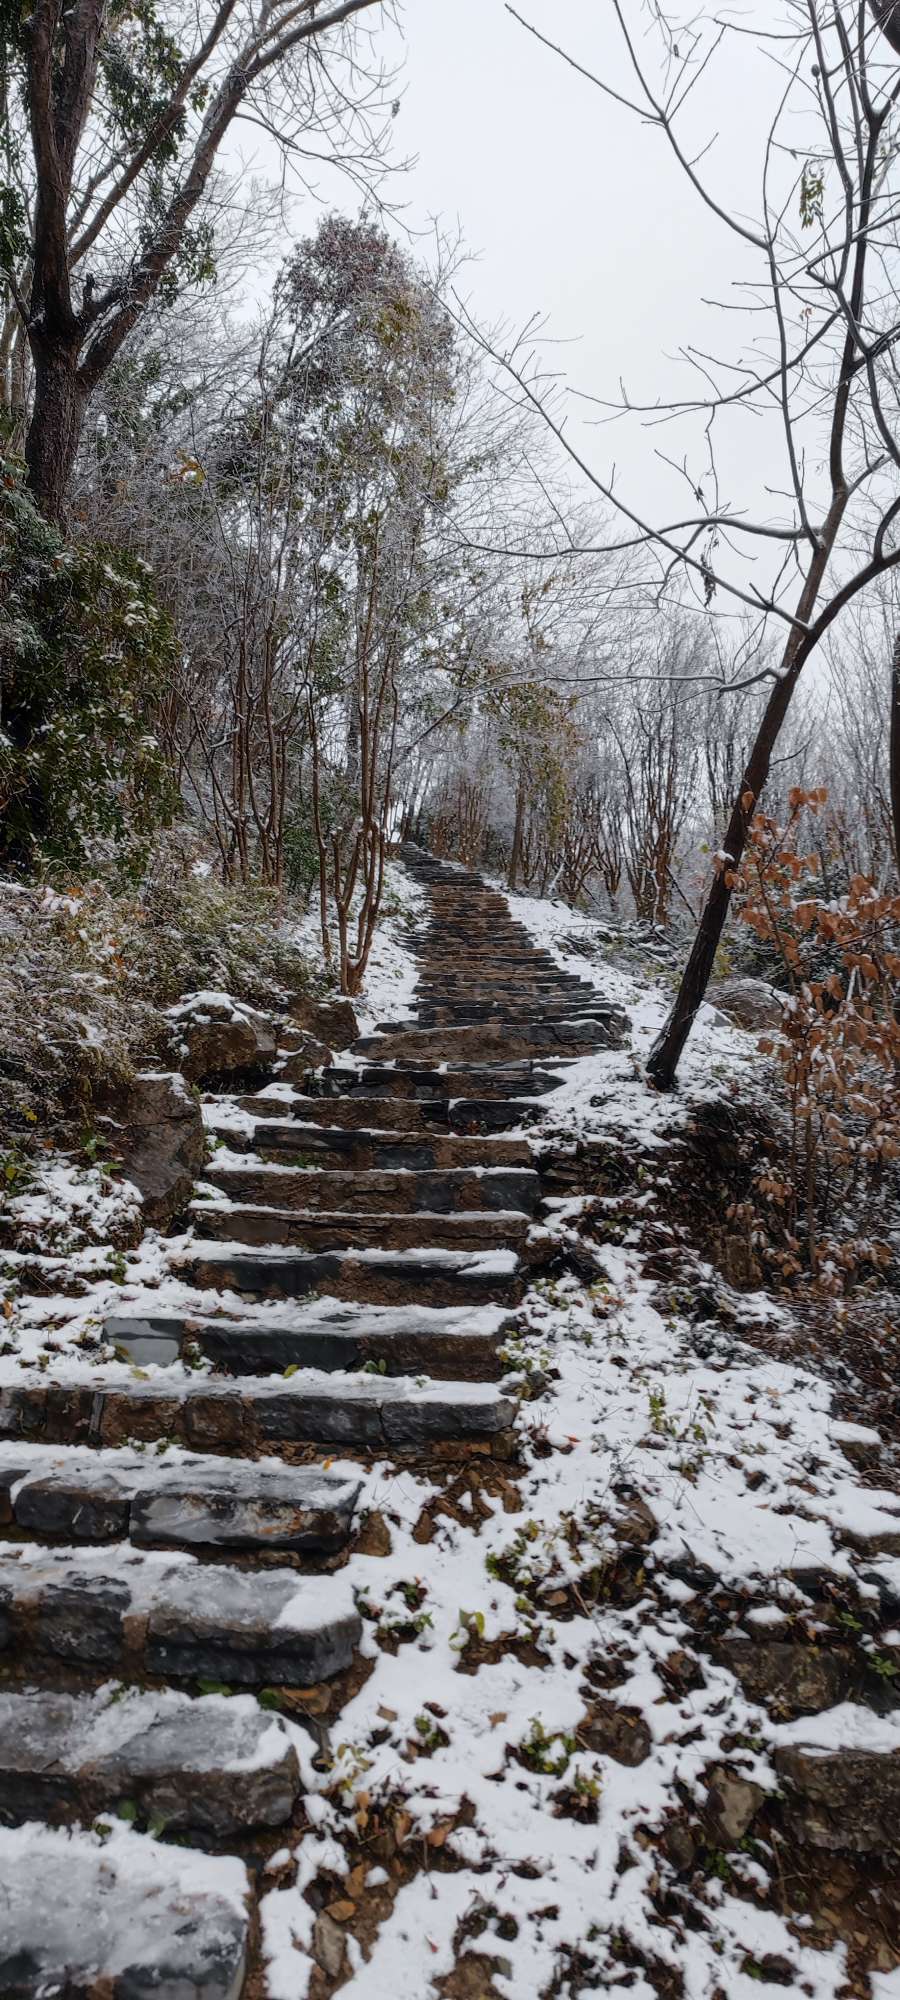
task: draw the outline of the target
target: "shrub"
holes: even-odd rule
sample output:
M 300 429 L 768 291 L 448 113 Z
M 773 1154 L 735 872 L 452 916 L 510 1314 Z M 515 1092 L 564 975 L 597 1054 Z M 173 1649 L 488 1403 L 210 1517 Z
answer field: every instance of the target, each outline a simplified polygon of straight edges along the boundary
M 156 605 L 148 566 L 124 552 L 69 542 L 40 516 L 21 484 L 20 466 L 0 460 L 0 861 L 21 869 L 92 867 L 110 857 L 120 872 L 139 874 L 152 829 L 172 816 L 174 790 L 153 729 L 153 714 L 175 667 L 173 627 Z
M 762 814 L 753 818 L 742 870 L 731 877 L 740 895 L 740 919 L 778 957 L 787 989 L 780 1032 L 762 1039 L 759 1047 L 774 1057 L 784 1088 L 790 1138 L 783 1166 L 769 1165 L 756 1184 L 767 1218 L 742 1213 L 787 1280 L 806 1272 L 824 1290 L 839 1292 L 860 1272 L 870 1275 L 884 1269 L 892 1254 L 877 1229 L 890 1221 L 897 1194 L 896 1164 L 900 1155 L 900 897 L 886 894 L 864 875 L 852 876 L 846 894 L 826 900 L 809 892 L 817 872 L 816 856 L 800 852 L 798 842 L 803 814 L 820 810 L 825 792 L 795 790 L 790 797 L 790 816 L 785 826 Z

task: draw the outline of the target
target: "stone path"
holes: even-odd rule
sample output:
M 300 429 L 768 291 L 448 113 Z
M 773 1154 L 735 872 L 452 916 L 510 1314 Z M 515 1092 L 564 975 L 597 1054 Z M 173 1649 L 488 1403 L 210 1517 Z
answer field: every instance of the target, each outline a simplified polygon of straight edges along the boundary
M 510 918 L 506 901 L 464 870 L 441 866 L 412 848 L 403 859 L 430 892 L 430 918 L 417 939 L 422 971 L 414 1018 L 386 1023 L 354 1046 L 352 1064 L 313 1072 L 277 1118 L 270 1097 L 240 1099 L 253 1124 L 247 1154 L 207 1168 L 214 1195 L 192 1205 L 196 1231 L 180 1273 L 199 1292 L 196 1312 L 108 1321 L 107 1332 L 138 1367 L 188 1360 L 195 1372 L 111 1382 L 98 1373 L 74 1386 L 46 1376 L 0 1395 L 0 1644 L 5 1670 L 0 1706 L 0 1995 L 32 2000 L 50 1991 L 232 2000 L 245 1991 L 254 1948 L 254 1884 L 261 1862 L 300 1816 L 300 1773 L 287 1725 L 256 1698 L 263 1689 L 298 1690 L 293 1709 L 319 1732 L 353 1685 L 361 1623 L 341 1568 L 366 1507 L 367 1463 L 450 1461 L 471 1452 L 513 1454 L 515 1407 L 498 1382 L 503 1334 L 549 1241 L 538 1223 L 541 1189 L 528 1136 L 560 1061 L 620 1043 L 624 1023 L 587 985 L 557 968 Z M 73 1848 L 60 1830 L 75 1822 L 100 1834 Z M 222 1100 L 221 1125 L 233 1146 L 233 1099 Z M 209 1311 L 209 1290 L 227 1294 L 224 1313 Z M 235 1696 L 205 1690 L 210 1680 L 247 1691 Z M 194 1851 L 165 1845 L 174 1832 Z M 346 1469 L 327 1468 L 337 1447 Z

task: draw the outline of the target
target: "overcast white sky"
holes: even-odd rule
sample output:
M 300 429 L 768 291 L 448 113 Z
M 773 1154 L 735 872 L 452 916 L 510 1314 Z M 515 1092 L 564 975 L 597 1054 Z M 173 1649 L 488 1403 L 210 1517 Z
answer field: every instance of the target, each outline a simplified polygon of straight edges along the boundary
M 538 311 L 561 346 L 557 358 L 574 384 L 598 396 L 616 398 L 621 377 L 635 401 L 671 392 L 697 394 L 698 381 L 673 358 L 683 341 L 736 353 L 743 323 L 702 302 L 709 297 L 736 303 L 735 282 L 759 267 L 685 184 L 662 136 L 637 122 L 537 43 L 497 0 L 409 0 L 404 13 L 406 45 L 405 89 L 397 124 L 397 149 L 417 156 L 407 187 L 398 188 L 410 224 L 424 229 L 433 215 L 460 229 L 476 261 L 463 281 L 481 318 L 521 324 Z M 701 143 L 722 134 L 705 167 L 726 201 L 758 213 L 761 143 L 778 77 L 747 39 L 739 39 L 698 107 L 692 129 Z M 519 0 L 521 12 L 588 67 L 631 89 L 612 8 L 603 0 Z M 591 431 L 585 441 L 605 472 L 614 458 L 633 497 L 685 507 L 686 489 L 659 466 L 654 449 L 681 450 L 677 433 L 657 430 L 645 438 L 631 425 Z M 745 421 L 723 438 L 726 496 L 737 501 L 771 478 L 778 439 L 757 437 L 758 426 Z M 628 11 L 651 48 L 649 12 L 635 5 Z

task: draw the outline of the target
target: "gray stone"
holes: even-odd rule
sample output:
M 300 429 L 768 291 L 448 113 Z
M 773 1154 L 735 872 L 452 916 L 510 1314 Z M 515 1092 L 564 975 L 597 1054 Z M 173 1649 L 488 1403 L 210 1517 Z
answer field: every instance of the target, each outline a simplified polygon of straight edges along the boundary
M 279 1069 L 279 1078 L 298 1085 L 303 1085 L 313 1070 L 330 1066 L 333 1060 L 331 1049 L 323 1042 L 296 1029 L 292 1031 L 283 1031 L 279 1037 L 282 1047 L 288 1046 L 290 1053 Z
M 736 1845 L 743 1839 L 766 1796 L 765 1789 L 758 1784 L 746 1779 L 722 1766 L 717 1766 L 711 1772 L 705 1807 L 706 1818 L 715 1839 L 723 1846 Z
M 853 1749 L 823 1750 L 800 1745 L 777 1748 L 774 1754 L 775 1767 L 787 1790 L 786 1818 L 791 1831 L 800 1842 L 829 1851 L 857 1853 L 896 1853 L 900 1845 L 900 1751 L 885 1753 Z
M 300 1787 L 299 1765 L 282 1720 L 259 1710 L 253 1698 L 212 1695 L 196 1701 L 170 1690 L 160 1694 L 129 1691 L 116 1701 L 108 1693 L 80 1696 L 46 1692 L 0 1693 L 0 1793 L 4 1815 L 18 1820 L 66 1812 L 91 1817 L 127 1797 L 143 1818 L 164 1822 L 167 1831 L 195 1828 L 222 1837 L 253 1827 L 281 1825 L 290 1818 Z
M 0 1993 L 9 2000 L 152 2000 L 239 2000 L 245 1979 L 249 1930 L 246 1871 L 240 1863 L 228 1857 L 211 1865 L 208 1857 L 169 1849 L 143 1837 L 119 1831 L 114 1844 L 104 1846 L 87 1835 L 28 1828 L 26 1832 L 0 1828 L 0 1877 L 4 1883 L 0 1924 Z
M 709 997 L 739 1026 L 750 1032 L 762 1034 L 780 1027 L 782 1016 L 782 996 L 765 981 L 757 978 L 734 976 L 711 984 Z
M 106 1540 L 128 1536 L 136 1543 L 163 1543 L 178 1547 L 285 1549 L 311 1554 L 334 1554 L 347 1540 L 362 1481 L 312 1467 L 268 1467 L 245 1461 L 201 1456 L 180 1465 L 152 1462 L 127 1451 L 109 1455 L 35 1446 L 20 1460 L 14 1490 L 13 1514 L 16 1524 L 42 1535 L 61 1534 L 79 1541 Z
M 313 1932 L 313 1956 L 323 1972 L 331 1978 L 337 1978 L 342 1971 L 345 1953 L 345 1935 L 339 1924 L 323 1911 L 316 1919 Z
M 133 1542 L 243 1549 L 276 1549 L 311 1554 L 332 1554 L 346 1543 L 362 1482 L 308 1468 L 263 1469 L 237 1460 L 227 1471 L 188 1467 L 182 1472 L 167 1469 L 158 1484 L 135 1493 L 130 1510 L 130 1531 Z
M 108 1103 L 101 1122 L 110 1133 L 125 1175 L 138 1189 L 143 1202 L 145 1219 L 149 1224 L 162 1226 L 171 1220 L 187 1202 L 205 1153 L 205 1138 L 200 1106 L 179 1074 L 147 1073 L 137 1077 Z

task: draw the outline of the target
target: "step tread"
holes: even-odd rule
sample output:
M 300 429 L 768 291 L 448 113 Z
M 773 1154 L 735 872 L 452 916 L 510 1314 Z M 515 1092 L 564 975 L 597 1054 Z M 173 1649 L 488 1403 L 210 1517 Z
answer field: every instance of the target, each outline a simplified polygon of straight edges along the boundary
M 29 1827 L 0 1830 L 0 1876 L 3 1882 L 3 1923 L 0 1932 L 0 1991 L 19 2000 L 46 2000 L 50 1994 L 99 1992 L 177 1994 L 179 2000 L 238 2000 L 246 1974 L 250 1933 L 248 1876 L 240 1860 L 171 1848 L 116 1824 L 104 1835 Z
M 16 1526 L 37 1534 L 65 1534 L 77 1540 L 98 1541 L 122 1536 L 137 1544 L 162 1542 L 184 1547 L 289 1549 L 306 1553 L 333 1553 L 346 1543 L 362 1486 L 361 1479 L 313 1467 L 295 1467 L 192 1455 L 173 1463 L 125 1449 L 97 1453 L 74 1446 L 28 1445 L 0 1444 L 0 1493 Z

